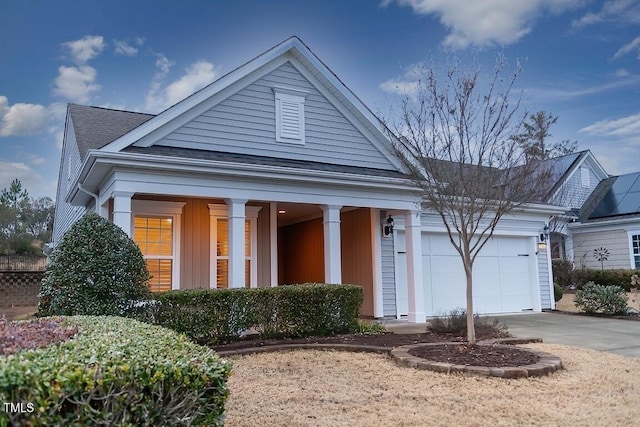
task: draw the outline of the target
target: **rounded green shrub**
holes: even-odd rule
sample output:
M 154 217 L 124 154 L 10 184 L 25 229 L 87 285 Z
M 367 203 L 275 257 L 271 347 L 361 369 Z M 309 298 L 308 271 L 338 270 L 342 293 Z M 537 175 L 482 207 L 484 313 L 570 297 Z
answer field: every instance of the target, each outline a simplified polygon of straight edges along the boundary
M 38 312 L 40 316 L 61 315 L 113 315 L 142 318 L 145 312 L 146 302 L 150 297 L 148 286 L 149 275 L 140 249 L 118 226 L 95 214 L 91 213 L 84 216 L 69 229 L 53 252 L 40 290 Z
M 198 425 L 215 426 L 224 425 L 224 405 L 229 395 L 227 384 L 232 365 L 221 358 L 212 350 L 189 341 L 185 336 L 164 328 L 120 317 L 90 316 L 62 317 L 62 326 L 77 329 L 75 337 L 68 341 L 33 350 L 24 350 L 0 357 L 0 402 L 20 404 L 24 411 L 0 411 L 0 425 L 57 426 L 175 426 Z
M 554 298 L 555 302 L 557 302 L 561 300 L 563 296 L 564 290 L 563 292 L 563 287 L 559 285 L 560 284 L 554 282 Z
M 574 299 L 576 307 L 581 308 L 584 312 L 589 314 L 600 313 L 608 315 L 622 314 L 626 314 L 628 310 L 628 298 L 623 288 L 618 286 L 605 286 L 597 284 L 593 282 L 588 282 L 582 289 L 577 291 Z

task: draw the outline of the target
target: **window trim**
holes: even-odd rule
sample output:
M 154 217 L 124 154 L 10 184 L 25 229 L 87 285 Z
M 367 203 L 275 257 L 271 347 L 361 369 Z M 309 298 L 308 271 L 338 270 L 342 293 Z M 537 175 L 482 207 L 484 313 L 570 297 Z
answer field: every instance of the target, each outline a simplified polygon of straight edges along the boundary
M 164 201 L 142 200 L 133 199 L 131 202 L 131 208 L 132 212 L 131 219 L 131 228 L 133 236 L 134 224 L 135 216 L 152 216 L 171 217 L 173 229 L 173 257 L 163 259 L 172 259 L 172 283 L 171 290 L 180 290 L 180 278 L 181 222 L 181 215 L 186 202 L 170 202 Z
M 306 92 L 289 88 L 275 86 L 272 88 L 275 98 L 275 112 L 276 134 L 276 142 L 293 144 L 298 145 L 305 145 L 305 97 L 309 94 Z M 298 123 L 298 132 L 296 137 L 283 131 L 283 102 L 297 105 L 298 111 L 297 119 Z
M 630 260 L 630 269 L 634 269 L 638 268 L 636 266 L 635 257 L 638 256 L 640 257 L 640 253 L 636 254 L 634 254 L 633 245 L 633 238 L 634 236 L 638 236 L 639 241 L 640 239 L 640 230 L 634 229 L 636 230 L 629 230 L 627 231 L 628 237 L 629 252 Z
M 217 239 L 217 220 L 220 218 L 228 219 L 228 206 L 221 204 L 209 204 L 210 226 L 210 258 L 209 263 L 210 267 L 209 284 L 210 289 L 217 289 L 217 255 L 216 251 Z M 248 259 L 250 260 L 250 288 L 257 288 L 257 222 L 258 214 L 262 207 L 258 206 L 245 206 L 245 221 L 249 219 L 249 227 L 251 238 L 251 253 Z M 245 260 L 248 258 L 245 256 Z

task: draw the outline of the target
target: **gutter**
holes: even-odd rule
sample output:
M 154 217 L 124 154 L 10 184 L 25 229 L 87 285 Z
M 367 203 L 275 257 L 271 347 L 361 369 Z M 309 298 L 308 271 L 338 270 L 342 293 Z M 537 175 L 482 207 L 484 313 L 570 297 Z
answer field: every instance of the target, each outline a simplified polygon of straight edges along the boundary
M 99 203 L 99 199 L 97 194 L 91 192 L 85 188 L 84 188 L 82 184 L 78 182 L 77 184 L 77 188 L 84 193 L 94 198 L 95 206 L 96 210 L 98 209 Z

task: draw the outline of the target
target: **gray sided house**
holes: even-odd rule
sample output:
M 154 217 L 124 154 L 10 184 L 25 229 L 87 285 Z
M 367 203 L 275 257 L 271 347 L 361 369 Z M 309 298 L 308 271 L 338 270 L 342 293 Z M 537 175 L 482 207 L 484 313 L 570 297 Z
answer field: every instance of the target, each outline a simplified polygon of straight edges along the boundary
M 640 268 L 640 173 L 634 173 L 618 176 L 609 176 L 589 150 L 553 159 L 547 161 L 553 163 L 555 178 L 548 202 L 558 205 L 566 206 L 571 209 L 552 220 L 551 239 L 551 253 L 553 259 L 564 259 L 572 261 L 577 268 L 599 269 L 603 266 L 609 269 L 621 269 Z M 594 255 L 594 249 L 606 248 L 609 254 L 608 259 L 602 264 Z
M 93 211 L 117 224 L 140 246 L 152 276 L 150 287 L 161 292 L 171 289 L 261 287 L 309 282 L 350 283 L 364 287 L 363 315 L 377 318 L 394 317 L 422 323 L 426 318 L 465 305 L 465 278 L 461 262 L 448 241 L 444 227 L 433 213 L 419 210 L 421 195 L 404 170 L 378 118 L 296 37 L 286 40 L 158 115 L 145 114 L 78 105 L 68 106 L 52 245 L 60 241 L 65 231 L 87 211 Z M 529 206 L 502 220 L 475 265 L 475 307 L 482 313 L 537 311 L 554 306 L 549 254 L 538 239 L 549 218 L 563 210 L 544 204 Z M 384 227 L 393 219 L 393 233 Z

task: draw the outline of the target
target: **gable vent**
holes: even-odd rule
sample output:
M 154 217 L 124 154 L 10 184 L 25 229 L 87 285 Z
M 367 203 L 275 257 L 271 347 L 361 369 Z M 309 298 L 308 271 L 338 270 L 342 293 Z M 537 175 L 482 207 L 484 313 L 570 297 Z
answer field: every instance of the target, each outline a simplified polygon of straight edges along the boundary
M 306 93 L 298 91 L 282 88 L 273 88 L 275 94 L 276 126 L 276 141 L 280 142 L 300 144 L 304 144 L 305 140 L 305 129 L 304 106 L 305 97 Z

